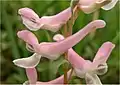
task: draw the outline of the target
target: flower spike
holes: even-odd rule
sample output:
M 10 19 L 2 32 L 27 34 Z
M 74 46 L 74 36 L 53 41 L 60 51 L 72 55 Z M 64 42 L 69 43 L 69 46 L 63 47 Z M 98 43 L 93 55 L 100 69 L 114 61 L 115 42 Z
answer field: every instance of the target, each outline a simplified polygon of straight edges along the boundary
M 72 14 L 71 12 L 71 8 L 70 7 L 57 14 L 52 16 L 44 16 L 40 18 L 39 17 L 32 9 L 28 8 L 23 8 L 19 9 L 18 13 L 21 17 L 23 21 L 23 24 L 29 29 L 33 31 L 36 31 L 40 29 L 44 29 L 49 30 L 55 32 L 59 30 L 61 26 L 65 24 L 70 18 Z

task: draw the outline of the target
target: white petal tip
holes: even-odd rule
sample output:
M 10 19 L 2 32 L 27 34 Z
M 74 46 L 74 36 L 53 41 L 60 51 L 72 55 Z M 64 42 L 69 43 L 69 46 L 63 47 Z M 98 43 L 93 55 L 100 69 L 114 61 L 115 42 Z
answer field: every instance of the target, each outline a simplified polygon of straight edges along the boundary
M 26 81 L 22 84 L 25 85 L 29 85 L 29 83 L 30 82 Z
M 95 27 L 98 28 L 104 28 L 106 26 L 106 22 L 102 20 L 95 20 L 91 23 L 94 23 Z
M 112 48 L 115 48 L 115 44 L 112 44 L 114 43 L 107 41 L 109 42 L 106 42 L 103 44 Z
M 53 40 L 58 41 L 65 39 L 64 38 L 64 36 L 60 34 L 56 34 L 53 38 Z
M 119 0 L 112 0 L 110 3 L 102 7 L 103 10 L 109 10 L 113 8 L 116 4 L 118 1 Z
M 33 65 L 27 65 L 29 64 L 25 65 L 27 64 L 22 61 L 17 59 L 18 60 L 14 60 L 13 63 L 17 66 L 23 68 L 32 68 L 36 67 L 37 64 Z
M 17 66 L 24 68 L 33 68 L 37 66 L 40 60 L 41 56 L 38 55 L 37 57 L 36 54 L 33 54 L 33 56 L 26 58 L 24 58 L 13 60 L 13 63 Z

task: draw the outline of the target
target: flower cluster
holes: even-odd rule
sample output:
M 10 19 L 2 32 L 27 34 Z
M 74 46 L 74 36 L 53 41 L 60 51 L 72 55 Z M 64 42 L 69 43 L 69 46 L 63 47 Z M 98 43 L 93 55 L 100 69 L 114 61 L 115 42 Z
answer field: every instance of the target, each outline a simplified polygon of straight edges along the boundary
M 55 15 L 51 16 L 47 16 L 39 17 L 32 9 L 28 8 L 22 8 L 18 10 L 18 12 L 22 19 L 23 23 L 29 30 L 26 30 L 18 31 L 17 36 L 21 39 L 26 43 L 26 49 L 27 47 L 28 51 L 33 52 L 33 55 L 29 57 L 25 58 L 17 59 L 13 61 L 15 65 L 19 66 L 20 67 L 25 68 L 28 79 L 29 80 L 25 82 L 24 85 L 31 84 L 38 84 L 36 85 L 42 84 L 40 85 L 49 84 L 63 84 L 64 77 L 63 75 L 51 81 L 45 82 L 41 82 L 37 81 L 37 72 L 35 68 L 40 62 L 41 57 L 43 57 L 47 58 L 51 60 L 55 60 L 59 58 L 62 54 L 67 53 L 67 59 L 72 66 L 75 74 L 79 77 L 81 78 L 85 78 L 86 82 L 87 85 L 91 84 L 96 85 L 94 84 L 99 84 L 101 85 L 101 82 L 98 76 L 96 75 L 102 75 L 106 73 L 108 67 L 106 62 L 110 54 L 115 46 L 114 44 L 108 41 L 108 42 L 103 43 L 103 44 L 99 49 L 94 58 L 93 61 L 87 60 L 84 59 L 75 52 L 72 48 L 74 46 L 78 43 L 90 33 L 94 30 L 98 29 L 99 28 L 104 28 L 106 24 L 105 21 L 101 20 L 96 20 L 92 21 L 80 30 L 74 34 L 69 36 L 65 38 L 62 34 L 56 34 L 53 38 L 53 40 L 56 42 L 39 42 L 37 38 L 31 31 L 36 31 L 40 29 L 43 29 L 48 30 L 53 32 L 57 32 L 62 26 L 67 24 L 74 15 L 75 14 L 75 10 L 80 10 L 88 14 L 93 12 L 101 8 L 105 10 L 109 10 L 114 7 L 118 0 L 72 0 L 71 2 L 71 6 L 59 13 Z M 67 73 L 67 77 L 69 80 L 71 70 L 70 69 Z

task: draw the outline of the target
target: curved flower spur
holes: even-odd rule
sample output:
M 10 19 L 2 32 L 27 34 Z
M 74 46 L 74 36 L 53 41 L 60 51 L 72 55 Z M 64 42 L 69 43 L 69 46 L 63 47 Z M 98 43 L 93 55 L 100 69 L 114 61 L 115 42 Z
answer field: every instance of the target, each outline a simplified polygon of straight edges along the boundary
M 34 56 L 30 57 L 27 58 L 17 59 L 13 61 L 16 65 L 24 68 L 28 68 L 35 67 L 38 63 L 40 61 L 38 57 L 41 56 L 40 57 L 42 56 L 52 60 L 55 60 L 62 54 L 75 45 L 80 41 L 89 33 L 93 30 L 98 28 L 102 28 L 106 25 L 104 21 L 102 20 L 96 20 L 89 23 L 89 24 L 79 31 L 73 35 L 72 35 L 61 41 L 55 42 L 43 42 L 39 44 L 38 45 L 38 41 L 35 35 L 29 31 L 28 30 L 24 30 L 20 31 L 17 33 L 19 38 L 20 38 L 33 47 L 34 51 L 37 54 L 35 55 L 39 55 L 39 56 L 35 56 L 37 58 L 34 58 Z
M 112 9 L 116 4 L 118 0 L 77 0 L 78 3 L 75 4 L 78 5 L 79 8 L 85 13 L 87 13 L 87 14 L 91 13 L 102 7 L 101 8 L 105 10 L 109 10 Z M 74 2 L 74 0 L 72 0 Z M 76 0 L 75 1 L 76 1 Z
M 71 15 L 71 8 L 70 7 L 57 14 L 52 16 L 44 16 L 40 18 L 39 17 L 32 9 L 28 8 L 22 8 L 18 10 L 18 13 L 21 17 L 23 21 L 23 24 L 29 29 L 33 31 L 36 31 L 40 29 L 44 29 L 49 30 L 55 32 L 59 30 L 62 25 L 66 24 L 66 22 L 70 19 Z
M 93 84 L 93 85 L 97 84 L 102 85 L 100 80 L 97 75 L 102 75 L 106 73 L 107 71 L 108 66 L 107 66 L 106 62 L 110 54 L 115 46 L 115 45 L 110 42 L 105 42 L 99 49 L 94 59 L 93 58 L 93 62 L 89 61 L 90 60 L 85 60 L 74 51 L 71 49 L 68 50 L 68 61 L 70 62 L 74 69 L 74 71 L 78 77 L 83 78 L 85 78 L 87 85 Z
M 26 68 L 26 74 L 28 78 L 28 81 L 26 81 L 22 84 L 25 85 L 30 85 L 28 84 L 32 85 L 30 84 L 39 85 L 54 85 L 58 84 L 62 85 L 64 82 L 64 75 L 62 75 L 59 77 L 53 80 L 46 82 L 37 81 L 37 73 L 36 68 Z M 71 71 L 70 69 L 67 73 L 68 79 L 69 79 Z

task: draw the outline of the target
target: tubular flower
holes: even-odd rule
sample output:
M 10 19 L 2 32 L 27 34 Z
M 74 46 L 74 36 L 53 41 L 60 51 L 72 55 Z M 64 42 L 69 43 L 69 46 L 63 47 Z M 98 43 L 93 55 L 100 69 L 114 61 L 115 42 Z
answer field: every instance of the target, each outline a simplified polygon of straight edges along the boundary
M 37 81 L 37 72 L 35 68 L 28 68 L 27 67 L 26 72 L 28 79 L 28 81 L 26 81 L 22 84 L 25 85 L 30 85 L 28 84 L 32 85 L 30 84 L 39 85 L 48 85 L 61 84 L 62 85 L 64 82 L 64 75 L 61 76 L 53 80 L 47 82 L 43 82 Z M 67 73 L 67 74 L 68 80 L 71 72 L 71 71 L 70 69 Z
M 44 29 L 49 30 L 55 32 L 59 30 L 62 25 L 66 24 L 66 22 L 70 19 L 71 15 L 71 8 L 70 7 L 57 14 L 52 16 L 44 16 L 40 18 L 39 17 L 32 9 L 28 8 L 23 8 L 19 9 L 18 13 L 21 17 L 23 21 L 23 24 L 29 29 L 33 31 L 36 31 L 40 29 Z
M 26 45 L 27 46 L 27 48 L 30 51 L 32 50 L 34 52 L 34 54 L 31 56 L 26 58 L 17 59 L 13 61 L 15 65 L 19 66 L 24 68 L 32 68 L 35 67 L 39 62 L 41 58 L 41 55 L 38 54 L 34 52 L 34 50 L 33 47 L 30 46 L 30 45 L 39 44 L 38 40 L 37 40 L 36 36 L 31 33 L 30 33 L 26 30 L 22 32 L 21 37 L 24 37 L 25 40 L 26 40 L 26 43 L 30 43 Z M 29 44 L 31 44 L 29 45 Z M 19 34 L 19 33 L 18 33 Z
M 93 12 L 100 8 L 104 9 L 105 10 L 109 10 L 113 8 L 116 4 L 118 0 L 79 0 L 78 7 L 84 12 L 88 14 Z
M 36 36 L 34 34 L 27 30 L 24 30 L 20 31 L 17 33 L 19 38 L 20 38 L 33 47 L 34 52 L 37 53 L 37 54 L 52 60 L 55 60 L 62 54 L 75 45 L 80 41 L 89 33 L 94 29 L 101 28 L 103 28 L 105 26 L 105 22 L 102 20 L 96 20 L 89 23 L 89 24 L 79 31 L 73 35 L 70 35 L 72 36 L 66 38 L 66 39 L 56 42 L 43 42 L 39 44 L 38 43 Z M 19 66 L 23 65 L 22 66 L 22 67 L 27 68 L 28 66 L 28 64 L 24 63 L 24 66 L 20 60 L 16 60 L 14 63 Z M 36 61 L 40 61 L 38 60 L 40 59 L 34 58 L 35 59 L 38 59 L 36 60 L 34 60 L 35 62 L 34 61 L 34 64 L 33 64 L 29 64 L 29 68 L 31 67 L 30 65 L 34 65 L 34 68 L 37 64 L 37 62 Z M 27 61 L 26 62 L 32 57 L 29 57 L 25 59 L 25 57 L 23 62 Z M 31 59 L 31 61 L 33 63 L 32 60 L 33 60 L 33 59 Z
M 88 85 L 93 84 L 93 85 L 98 84 L 102 85 L 100 80 L 98 76 L 96 75 L 102 75 L 106 73 L 107 71 L 108 66 L 107 66 L 106 62 L 110 54 L 115 46 L 115 45 L 110 42 L 105 42 L 99 49 L 94 59 L 93 58 L 93 62 L 89 61 L 90 60 L 85 60 L 74 51 L 72 50 L 74 49 L 69 49 L 68 52 L 68 61 L 70 62 L 74 69 L 74 71 L 78 77 L 83 78 L 85 78 L 86 82 Z

